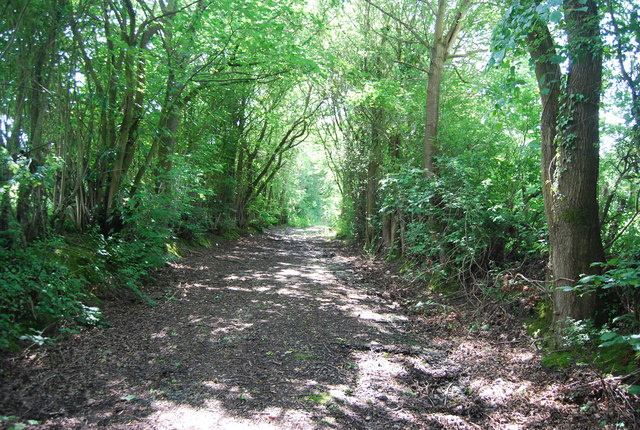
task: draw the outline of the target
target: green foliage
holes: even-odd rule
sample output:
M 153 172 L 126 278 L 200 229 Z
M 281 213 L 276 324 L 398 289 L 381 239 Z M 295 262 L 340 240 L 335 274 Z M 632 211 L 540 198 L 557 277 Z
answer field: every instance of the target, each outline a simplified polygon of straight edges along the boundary
M 640 174 L 640 154 L 637 136 L 634 140 L 634 128 L 622 125 L 607 126 L 609 139 L 615 139 L 615 146 L 608 149 L 602 158 L 600 175 L 602 230 L 605 244 L 608 248 L 610 255 L 624 258 L 629 255 L 632 250 L 640 249 L 640 224 L 638 218 L 639 196 L 637 192 L 638 178 Z M 631 103 L 624 97 L 615 97 L 618 103 Z
M 515 0 L 505 9 L 502 19 L 495 27 L 492 39 L 492 55 L 488 63 L 488 67 L 499 65 L 503 63 L 507 53 L 511 51 L 518 55 L 524 54 L 527 37 L 541 30 L 542 26 L 563 27 L 565 18 L 562 0 L 550 0 L 538 2 L 527 0 Z M 542 61 L 548 61 L 552 63 L 562 63 L 566 60 L 565 55 L 549 53 Z M 574 11 L 584 11 L 587 7 L 574 9 Z
M 605 373 L 618 375 L 631 373 L 638 368 L 640 361 L 640 355 L 637 348 L 633 344 L 637 345 L 638 340 L 636 335 L 624 336 L 620 335 L 608 326 L 598 327 L 590 320 L 580 321 L 568 320 L 553 331 L 548 326 L 545 331 L 547 336 L 545 344 L 548 351 L 542 359 L 542 364 L 550 368 L 557 370 L 574 366 L 589 366 L 596 368 Z
M 576 354 L 574 352 L 563 351 L 557 352 L 546 355 L 542 358 L 541 363 L 545 366 L 551 369 L 555 370 L 559 370 L 564 369 L 576 364 L 577 360 Z
M 336 237 L 342 239 L 351 239 L 354 237 L 356 229 L 355 205 L 353 204 L 345 198 L 344 198 L 342 202 L 341 211 L 337 220 L 336 225 Z
M 582 277 L 579 281 L 577 287 L 566 287 L 563 289 L 575 289 L 589 291 L 594 291 L 598 289 L 607 289 L 614 288 L 627 289 L 631 290 L 631 294 L 634 294 L 634 290 L 640 289 L 640 261 L 633 259 L 611 259 L 606 264 L 598 263 L 594 263 L 593 266 L 603 266 L 607 268 L 603 274 L 599 275 L 590 275 Z
M 627 345 L 631 346 L 633 350 L 640 352 L 640 334 L 621 335 L 613 331 L 610 331 L 603 334 L 600 339 L 603 342 L 599 345 L 604 348 L 607 347 L 619 345 Z
M 305 396 L 305 399 L 311 403 L 315 403 L 321 405 L 326 405 L 331 402 L 332 398 L 331 394 L 328 392 L 318 392 Z
M 310 145 L 306 145 L 306 151 L 297 154 L 297 158 L 291 169 L 286 173 L 287 177 L 284 190 L 286 220 L 289 225 L 304 227 L 315 225 L 332 225 L 336 222 L 338 201 L 335 183 L 326 165 L 325 155 Z
M 638 288 L 640 288 L 640 270 L 638 260 L 630 259 L 612 259 L 605 264 L 595 263 L 605 268 L 602 274 L 583 276 L 576 286 L 560 287 L 566 291 L 577 291 L 581 293 L 599 294 L 607 306 L 606 310 L 608 319 L 602 327 L 597 327 L 590 321 L 569 321 L 561 325 L 561 331 L 555 335 L 559 336 L 561 351 L 552 353 L 545 357 L 542 363 L 552 368 L 572 365 L 572 359 L 594 366 L 607 373 L 618 374 L 632 373 L 640 364 L 640 341 L 638 313 Z
M 609 303 L 611 315 L 611 323 L 635 329 L 640 323 L 640 312 L 638 298 L 640 294 L 640 262 L 634 256 L 630 258 L 609 260 L 606 264 L 593 262 L 593 266 L 602 266 L 603 272 L 599 274 L 583 276 L 575 286 L 564 286 L 559 289 L 566 291 L 577 291 L 581 293 L 594 293 L 613 298 L 612 294 L 617 294 L 618 300 Z M 628 339 L 632 342 L 633 338 Z
M 63 262 L 63 243 L 57 239 L 32 244 L 29 248 L 17 248 L 8 250 L 0 248 L 0 265 L 2 272 L 0 279 L 0 349 L 10 349 L 16 347 L 19 339 L 40 343 L 44 343 L 49 335 L 53 326 L 63 320 L 85 325 L 97 325 L 100 320 L 100 313 L 97 308 L 84 305 L 92 299 L 86 289 L 86 282 L 73 274 Z
M 280 224 L 279 209 L 266 198 L 259 194 L 251 203 L 248 209 L 250 220 L 249 226 L 256 231 L 261 232 L 266 227 Z
M 6 416 L 2 415 L 4 416 L 0 416 L 0 423 L 4 423 L 5 428 L 8 430 L 22 430 L 27 429 L 30 427 L 39 425 L 41 421 L 31 419 L 27 420 L 23 420 L 16 416 Z
M 380 190 L 383 200 L 381 213 L 389 213 L 398 210 L 410 220 L 406 230 L 406 243 L 410 259 L 431 265 L 430 273 L 437 277 L 466 277 L 464 271 L 488 270 L 495 264 L 503 264 L 507 261 L 522 259 L 532 255 L 539 255 L 536 214 L 523 213 L 516 209 L 508 210 L 502 190 L 496 189 L 493 179 L 478 180 L 471 165 L 462 156 L 440 161 L 446 162 L 443 174 L 439 177 L 431 176 L 427 177 L 421 169 L 405 169 L 389 175 L 382 181 Z M 444 253 L 447 259 L 442 259 Z

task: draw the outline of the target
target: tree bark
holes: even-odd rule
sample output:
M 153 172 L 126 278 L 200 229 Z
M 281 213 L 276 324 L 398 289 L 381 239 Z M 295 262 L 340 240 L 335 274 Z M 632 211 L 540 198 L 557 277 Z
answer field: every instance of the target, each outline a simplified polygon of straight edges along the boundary
M 542 106 L 541 129 L 542 149 L 542 179 L 545 213 L 549 230 L 550 262 L 554 316 L 554 322 L 561 324 L 568 318 L 579 320 L 595 317 L 596 299 L 595 294 L 586 294 L 576 291 L 562 291 L 561 287 L 574 287 L 581 275 L 598 272 L 591 264 L 605 260 L 598 216 L 597 188 L 599 155 L 599 109 L 602 69 L 602 53 L 597 6 L 594 0 L 588 0 L 584 12 L 579 0 L 566 0 L 564 4 L 569 58 L 570 62 L 565 87 L 561 89 L 561 74 L 552 37 L 547 27 L 541 21 L 536 22 L 527 40 L 530 55 L 534 63 Z
M 575 291 L 562 291 L 558 287 L 573 286 L 580 275 L 597 273 L 597 269 L 590 266 L 595 262 L 604 262 L 605 258 L 600 232 L 597 195 L 597 187 L 599 164 L 599 110 L 602 70 L 602 49 L 600 37 L 598 9 L 595 0 L 586 1 L 586 11 L 579 11 L 582 6 L 579 0 L 565 0 L 564 5 L 568 41 L 569 65 L 566 90 L 560 113 L 563 124 L 558 130 L 559 141 L 551 192 L 551 214 L 553 223 L 548 226 L 554 250 L 551 257 L 554 279 L 553 303 L 555 320 L 561 322 L 567 318 L 579 320 L 593 317 L 597 309 L 595 294 L 585 294 Z
M 425 170 L 430 173 L 437 174 L 437 167 L 434 162 L 437 151 L 437 138 L 439 122 L 440 104 L 440 97 L 444 67 L 447 58 L 460 30 L 465 13 L 471 4 L 471 0 L 463 0 L 458 7 L 448 30 L 445 35 L 445 22 L 448 3 L 444 0 L 438 0 L 438 5 L 432 43 L 430 47 L 431 54 L 429 66 L 426 99 L 425 103 L 426 107 L 425 128 L 423 151 L 423 161 Z
M 369 249 L 373 249 L 377 237 L 376 232 L 377 204 L 376 200 L 379 181 L 379 170 L 381 159 L 381 136 L 380 127 L 383 115 L 383 109 L 378 107 L 373 107 L 371 119 L 371 149 L 367 166 L 366 179 L 365 204 L 365 246 Z

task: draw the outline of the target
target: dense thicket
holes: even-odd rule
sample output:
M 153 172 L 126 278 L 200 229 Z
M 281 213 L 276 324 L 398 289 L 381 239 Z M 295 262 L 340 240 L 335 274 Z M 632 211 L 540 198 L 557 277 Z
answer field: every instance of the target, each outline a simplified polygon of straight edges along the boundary
M 230 234 L 274 224 L 335 222 L 340 233 L 372 252 L 402 261 L 431 287 L 460 291 L 470 296 L 516 294 L 525 305 L 542 311 L 551 307 L 554 321 L 567 328 L 570 319 L 607 321 L 605 340 L 636 349 L 639 300 L 638 236 L 640 75 L 636 64 L 640 42 L 636 4 L 611 0 L 544 1 L 514 0 L 500 7 L 470 0 L 429 2 L 366 0 L 332 3 L 276 0 L 48 1 L 9 0 L 2 6 L 0 28 L 0 260 L 3 264 L 0 297 L 0 347 L 10 347 L 23 335 L 37 341 L 61 319 L 93 324 L 99 317 L 94 298 L 123 285 L 135 292 L 148 270 L 164 262 L 179 240 L 198 241 L 211 232 Z
M 0 257 L 3 269 L 0 312 L 3 347 L 31 327 L 40 329 L 62 317 L 86 319 L 87 307 L 82 304 L 97 287 L 125 284 L 134 290 L 146 271 L 166 259 L 168 245 L 178 238 L 193 240 L 208 231 L 228 232 L 286 221 L 288 213 L 286 182 L 275 177 L 292 157 L 292 151 L 307 138 L 321 102 L 310 77 L 318 68 L 310 48 L 321 30 L 322 19 L 304 11 L 305 3 L 286 1 L 205 1 L 117 2 L 56 0 L 44 2 L 12 1 L 2 3 L 1 50 L 0 174 L 2 178 L 0 221 Z

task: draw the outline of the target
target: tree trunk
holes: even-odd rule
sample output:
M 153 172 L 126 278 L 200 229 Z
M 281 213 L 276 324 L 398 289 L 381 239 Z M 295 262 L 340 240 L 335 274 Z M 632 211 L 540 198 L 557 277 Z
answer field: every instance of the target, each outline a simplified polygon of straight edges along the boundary
M 34 176 L 43 165 L 47 150 L 46 150 L 43 137 L 45 118 L 48 110 L 51 78 L 49 63 L 54 63 L 56 54 L 56 42 L 58 37 L 60 16 L 57 2 L 53 2 L 50 11 L 51 15 L 46 36 L 36 50 L 29 76 L 28 108 L 29 128 L 26 134 L 29 140 L 27 154 L 29 161 L 29 173 Z M 24 238 L 28 243 L 45 233 L 46 227 L 47 213 L 45 201 L 45 192 L 43 183 L 35 185 L 28 183 L 20 184 L 16 212 L 17 218 L 21 225 Z
M 425 137 L 424 138 L 424 168 L 430 173 L 436 173 L 435 169 L 434 160 L 436 152 L 436 142 L 438 130 L 440 101 L 440 95 L 442 83 L 442 77 L 446 55 L 447 47 L 443 39 L 446 4 L 445 0 L 439 0 L 434 33 L 434 38 L 431 48 L 431 54 L 429 66 L 426 100 Z
M 392 213 L 384 214 L 382 222 L 382 243 L 388 253 L 392 250 L 395 243 L 397 226 L 397 211 L 395 208 Z M 396 133 L 391 136 L 390 142 L 389 155 L 396 165 L 400 157 L 400 146 L 401 138 L 400 134 Z
M 369 160 L 367 165 L 366 180 L 365 203 L 365 247 L 369 249 L 373 248 L 377 237 L 375 228 L 377 213 L 377 205 L 376 198 L 379 179 L 379 170 L 381 155 L 381 138 L 379 128 L 381 124 L 383 114 L 383 110 L 377 107 L 373 107 L 371 122 L 371 151 L 369 155 Z
M 440 106 L 440 97 L 444 66 L 451 48 L 456 40 L 461 27 L 464 16 L 471 4 L 471 0 L 462 0 L 458 7 L 448 30 L 445 35 L 445 24 L 447 4 L 446 0 L 438 0 L 438 8 L 436 12 L 436 18 L 432 44 L 430 48 L 431 53 L 429 67 L 426 100 L 425 136 L 424 134 L 423 158 L 424 168 L 430 173 L 437 173 L 437 167 L 434 163 L 434 158 L 437 152 L 437 140 Z
M 597 269 L 590 267 L 593 262 L 604 262 L 605 258 L 600 233 L 597 196 L 597 185 L 599 165 L 599 110 L 602 70 L 602 49 L 599 31 L 599 19 L 596 1 L 588 0 L 586 11 L 578 11 L 582 6 L 579 0 L 566 0 L 564 4 L 570 63 L 568 72 L 566 92 L 560 113 L 563 124 L 558 130 L 559 143 L 552 183 L 553 187 L 551 198 L 552 223 L 548 227 L 553 250 L 551 258 L 554 280 L 553 302 L 555 320 L 561 322 L 568 318 L 579 320 L 593 317 L 596 310 L 596 298 L 594 294 L 585 294 L 575 291 L 560 291 L 558 287 L 573 286 L 580 275 L 597 273 Z
M 561 324 L 568 318 L 578 320 L 594 317 L 596 309 L 596 297 L 591 294 L 582 294 L 576 291 L 561 291 L 559 287 L 574 286 L 581 275 L 597 272 L 592 263 L 604 260 L 598 215 L 597 188 L 599 155 L 598 150 L 599 133 L 598 122 L 602 67 L 601 46 L 596 3 L 592 0 L 587 0 L 587 11 L 578 11 L 582 6 L 578 1 L 567 0 L 565 4 L 570 65 L 561 104 L 560 66 L 551 59 L 556 58 L 555 45 L 548 28 L 542 22 L 537 22 L 527 41 L 531 58 L 534 62 L 542 105 L 541 129 L 542 147 L 542 181 L 545 211 L 549 232 L 551 277 L 553 296 L 554 321 Z

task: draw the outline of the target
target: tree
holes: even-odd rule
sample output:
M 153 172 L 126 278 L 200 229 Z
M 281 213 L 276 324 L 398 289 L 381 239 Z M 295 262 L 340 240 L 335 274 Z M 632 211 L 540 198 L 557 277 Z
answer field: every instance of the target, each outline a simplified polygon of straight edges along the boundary
M 517 1 L 510 7 L 496 36 L 493 59 L 501 60 L 507 48 L 519 41 L 525 44 L 535 68 L 542 106 L 541 128 L 542 162 L 542 183 L 549 237 L 551 278 L 555 321 L 561 323 L 568 318 L 579 320 L 595 317 L 597 302 L 595 294 L 585 294 L 574 288 L 578 279 L 584 274 L 594 274 L 598 269 L 591 264 L 605 261 L 598 215 L 597 187 L 599 163 L 599 109 L 602 75 L 602 44 L 600 36 L 598 7 L 594 0 L 565 0 L 562 4 L 563 11 L 543 3 Z M 547 23 L 563 24 L 567 40 L 564 52 L 560 53 Z M 568 61 L 567 75 L 563 76 L 560 66 L 565 57 Z
M 436 173 L 437 169 L 434 163 L 434 158 L 437 152 L 437 141 L 440 112 L 440 97 L 445 63 L 451 56 L 466 15 L 473 4 L 473 0 L 462 0 L 449 11 L 448 4 L 445 0 L 439 0 L 435 9 L 429 5 L 433 15 L 433 25 L 432 36 L 430 41 L 415 28 L 414 24 L 410 23 L 393 13 L 389 12 L 370 0 L 365 0 L 369 3 L 409 30 L 411 35 L 430 52 L 429 60 L 427 88 L 425 104 L 426 108 L 425 129 L 423 147 L 423 158 L 424 168 L 431 173 Z
M 603 177 L 603 202 L 601 206 L 600 217 L 605 237 L 605 249 L 616 255 L 628 255 L 634 248 L 634 237 L 638 237 L 636 220 L 640 214 L 640 195 L 636 185 L 640 176 L 640 70 L 636 62 L 640 53 L 640 25 L 638 19 L 638 5 L 633 2 L 623 2 L 607 0 L 603 27 L 608 45 L 609 60 L 616 71 L 610 79 L 612 91 L 612 110 L 625 119 L 624 123 L 617 124 L 609 128 L 614 130 L 616 139 L 615 149 L 604 159 L 607 164 Z
M 2 112 L 0 116 L 0 182 L 2 188 L 0 192 L 0 228 L 7 237 L 9 245 L 16 242 L 24 244 L 43 236 L 47 229 L 48 217 L 44 179 L 49 169 L 44 160 L 51 155 L 51 146 L 47 140 L 47 122 L 54 93 L 51 89 L 57 76 L 54 65 L 61 61 L 60 47 L 62 31 L 67 23 L 61 1 L 33 5 L 28 2 L 16 1 L 3 5 L 5 19 L 0 31 L 8 36 L 0 57 L 3 70 L 2 81 Z M 10 230 L 16 233 L 10 238 L 7 234 Z M 18 225 L 17 229 L 11 228 L 14 223 Z
M 253 93 L 238 122 L 239 145 L 237 149 L 237 165 L 235 170 L 236 186 L 235 212 L 237 225 L 242 228 L 247 228 L 249 219 L 247 211 L 249 204 L 266 191 L 275 176 L 285 164 L 288 153 L 299 145 L 308 137 L 310 125 L 322 103 L 314 100 L 312 87 L 300 88 L 295 81 L 279 81 L 279 87 L 273 87 L 270 93 L 262 91 L 259 84 L 252 87 Z

